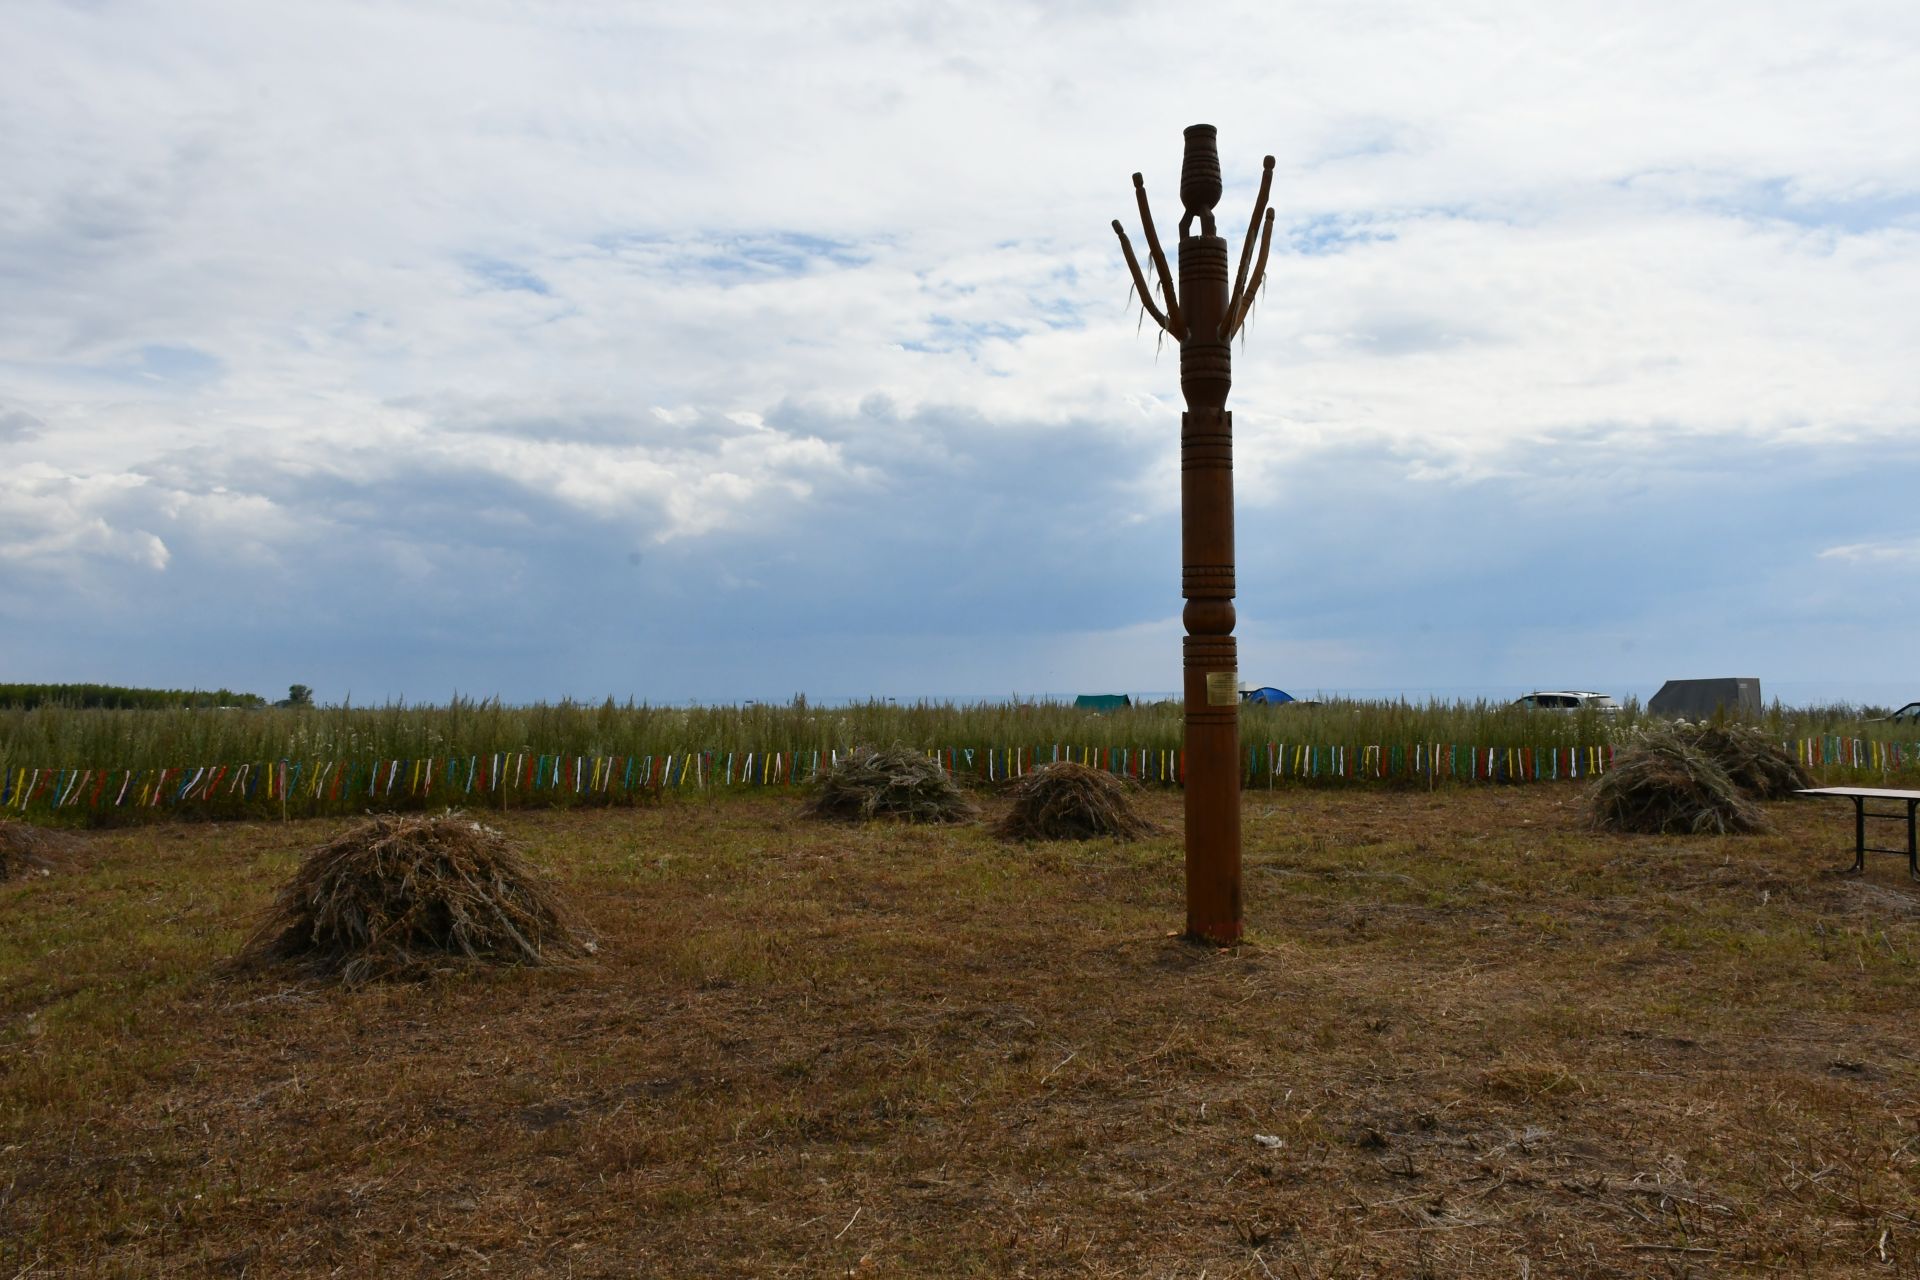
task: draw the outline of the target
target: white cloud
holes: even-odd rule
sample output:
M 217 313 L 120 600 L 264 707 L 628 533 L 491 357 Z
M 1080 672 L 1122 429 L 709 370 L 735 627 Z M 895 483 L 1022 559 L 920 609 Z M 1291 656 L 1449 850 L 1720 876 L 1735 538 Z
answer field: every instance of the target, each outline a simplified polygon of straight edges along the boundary
M 57 579 L 72 573 L 87 559 L 96 557 L 133 564 L 158 572 L 166 569 L 172 556 L 166 544 L 151 531 L 119 522 L 114 515 L 126 495 L 145 486 L 145 478 L 127 473 L 70 477 L 35 464 L 0 476 L 0 561 L 26 572 Z
M 1241 495 L 1248 521 L 1284 517 L 1290 475 L 1351 448 L 1424 488 L 1464 490 L 1574 451 L 1630 475 L 1659 473 L 1676 446 L 1883 448 L 1920 426 L 1920 94 L 1920 9 L 1884 4 L 1237 5 L 1208 9 L 1032 3 L 664 6 L 302 2 L 248 8 L 190 0 L 160 10 L 22 0 L 0 16 L 11 73 L 0 84 L 0 210 L 0 541 L 7 564 L 187 566 L 213 545 L 285 567 L 289 548 L 353 547 L 428 579 L 479 553 L 405 522 L 391 506 L 409 486 L 460 489 L 504 528 L 575 516 L 625 549 L 751 536 L 805 539 L 817 521 L 921 484 L 938 519 L 994 508 L 1009 482 L 991 466 L 1061 447 L 1084 462 L 1117 522 L 1163 521 L 1176 502 L 1177 356 L 1135 329 L 1110 217 L 1134 225 L 1128 173 L 1144 169 L 1163 233 L 1173 234 L 1180 127 L 1198 116 L 1219 124 L 1228 184 L 1220 220 L 1238 241 L 1264 150 L 1275 153 L 1279 248 L 1235 374 Z M 1048 523 L 1065 503 L 1035 496 L 1035 537 L 1079 535 Z
M 1903 540 L 1873 541 L 1833 546 L 1820 551 L 1819 558 L 1866 566 L 1886 566 L 1891 567 L 1920 566 L 1920 538 Z
M 28 414 L 17 410 L 9 410 L 0 405 L 0 444 L 23 441 L 29 438 L 40 434 L 45 424 Z

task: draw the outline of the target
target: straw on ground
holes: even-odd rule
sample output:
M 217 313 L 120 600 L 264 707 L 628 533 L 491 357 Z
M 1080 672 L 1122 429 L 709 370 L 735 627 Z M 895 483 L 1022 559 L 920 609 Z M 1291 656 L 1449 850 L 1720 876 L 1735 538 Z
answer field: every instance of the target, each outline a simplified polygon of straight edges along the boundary
M 284 962 L 353 984 L 370 978 L 417 976 L 457 960 L 542 966 L 589 954 L 594 944 L 565 908 L 554 885 L 501 832 L 455 812 L 437 816 L 383 816 L 364 821 L 307 854 L 239 955 L 243 967 Z

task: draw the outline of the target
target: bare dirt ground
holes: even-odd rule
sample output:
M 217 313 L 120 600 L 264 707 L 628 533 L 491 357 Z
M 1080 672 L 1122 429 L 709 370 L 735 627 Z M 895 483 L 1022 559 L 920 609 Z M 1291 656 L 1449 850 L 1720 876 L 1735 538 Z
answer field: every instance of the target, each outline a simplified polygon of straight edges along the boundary
M 1602 837 L 1584 831 L 1577 786 L 1444 792 L 1286 791 L 1246 796 L 1248 945 L 1224 953 L 1169 938 L 1182 915 L 1178 834 L 1138 844 L 1003 846 L 984 830 L 830 826 L 799 818 L 791 795 L 498 818 L 551 868 L 602 942 L 591 968 L 473 972 L 356 991 L 221 969 L 297 856 L 343 824 L 168 826 L 92 835 L 60 871 L 0 887 L 0 1276 L 1501 1276 L 1920 1275 L 1920 892 L 1893 858 L 1846 878 L 1851 813 L 1813 800 L 1770 807 L 1775 835 L 1706 839 Z M 1177 833 L 1179 797 L 1153 796 L 1152 815 Z

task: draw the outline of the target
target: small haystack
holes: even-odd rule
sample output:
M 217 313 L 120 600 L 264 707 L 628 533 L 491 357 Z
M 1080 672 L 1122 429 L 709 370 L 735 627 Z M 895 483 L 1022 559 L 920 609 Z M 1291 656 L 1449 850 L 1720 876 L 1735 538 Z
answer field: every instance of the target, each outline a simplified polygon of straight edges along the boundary
M 73 838 L 60 832 L 46 830 L 21 822 L 0 820 L 0 881 L 49 874 L 74 845 Z
M 1750 799 L 1765 800 L 1789 798 L 1796 790 L 1815 785 L 1807 771 L 1775 741 L 1757 727 L 1733 724 L 1722 726 L 1705 724 L 1689 728 L 1676 728 L 1675 732 L 1684 740 L 1713 759 Z
M 1004 839 L 1025 841 L 1112 838 L 1131 840 L 1159 833 L 1159 828 L 1136 811 L 1133 798 L 1139 785 L 1104 771 L 1068 761 L 1046 765 L 1019 779 L 1010 790 L 1014 805 L 995 830 Z
M 501 964 L 554 965 L 594 951 L 594 944 L 563 907 L 551 882 L 501 833 L 455 812 L 439 816 L 380 816 L 357 825 L 307 854 L 238 958 L 243 966 L 283 961 L 351 984 L 371 978 L 420 976 L 452 958 Z
M 855 821 L 890 818 L 919 823 L 957 823 L 973 819 L 979 812 L 938 761 L 910 748 L 899 746 L 887 749 L 855 749 L 820 779 L 805 808 L 816 817 Z
M 1764 815 L 1714 759 L 1682 736 L 1666 729 L 1646 733 L 1630 751 L 1623 751 L 1613 768 L 1601 777 L 1592 791 L 1592 819 L 1596 828 L 1609 831 L 1654 834 L 1734 834 L 1764 830 Z

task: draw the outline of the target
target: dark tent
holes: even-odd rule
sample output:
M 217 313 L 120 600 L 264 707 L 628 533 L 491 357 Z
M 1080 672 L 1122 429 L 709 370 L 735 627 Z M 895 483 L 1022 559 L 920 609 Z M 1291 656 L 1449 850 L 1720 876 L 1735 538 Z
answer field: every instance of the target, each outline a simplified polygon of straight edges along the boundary
M 1715 678 L 1711 679 L 1668 680 L 1648 703 L 1647 712 L 1657 716 L 1702 718 L 1711 717 L 1723 707 L 1727 714 L 1759 716 L 1763 710 L 1759 678 Z
M 1280 689 L 1269 686 L 1264 686 L 1253 689 L 1241 691 L 1241 701 L 1252 704 L 1282 704 L 1296 701 L 1293 696 Z
M 1074 703 L 1076 709 L 1092 710 L 1098 712 L 1105 712 L 1132 706 L 1130 696 L 1123 694 L 1099 694 L 1097 695 L 1078 695 Z

